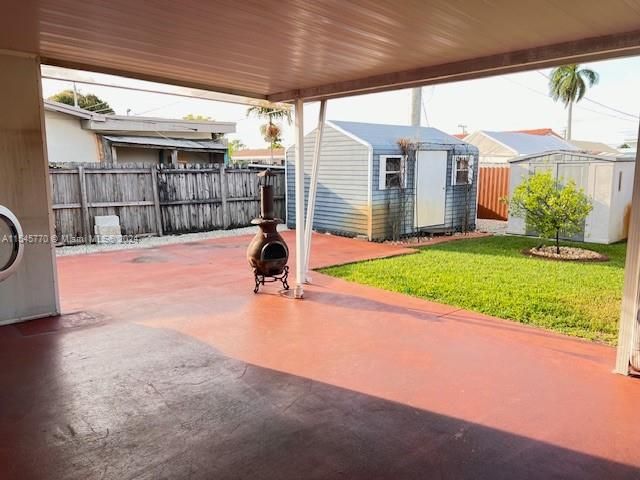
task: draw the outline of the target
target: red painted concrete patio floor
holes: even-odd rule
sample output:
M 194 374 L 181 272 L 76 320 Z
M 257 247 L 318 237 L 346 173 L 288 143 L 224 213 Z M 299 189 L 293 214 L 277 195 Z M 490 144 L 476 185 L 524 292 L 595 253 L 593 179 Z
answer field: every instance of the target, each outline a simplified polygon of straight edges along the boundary
M 63 317 L 0 328 L 0 479 L 238 479 L 352 479 L 459 478 L 486 479 L 561 478 L 594 479 L 640 478 L 640 381 L 611 374 L 615 350 L 449 307 L 317 275 L 303 302 L 280 297 L 274 285 L 254 296 L 252 278 L 244 259 L 247 237 L 58 259 Z M 314 266 L 404 252 L 400 248 L 320 235 L 314 237 Z

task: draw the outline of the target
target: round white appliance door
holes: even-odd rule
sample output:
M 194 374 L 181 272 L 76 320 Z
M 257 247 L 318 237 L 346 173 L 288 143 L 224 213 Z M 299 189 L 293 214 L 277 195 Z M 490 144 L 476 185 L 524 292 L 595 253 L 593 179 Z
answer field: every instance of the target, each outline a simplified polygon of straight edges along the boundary
M 24 245 L 21 241 L 23 235 L 23 231 L 17 218 L 9 209 L 0 205 L 0 282 L 7 279 L 16 271 L 22 259 L 24 251 Z

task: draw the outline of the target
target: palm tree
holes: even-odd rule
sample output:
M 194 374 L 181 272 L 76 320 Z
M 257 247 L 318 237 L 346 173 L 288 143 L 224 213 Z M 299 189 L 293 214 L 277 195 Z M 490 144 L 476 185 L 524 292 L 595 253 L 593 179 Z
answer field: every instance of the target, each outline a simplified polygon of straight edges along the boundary
M 254 116 L 258 118 L 267 119 L 270 123 L 274 123 L 276 121 L 286 120 L 289 125 L 292 123 L 291 109 L 286 106 L 277 106 L 253 106 L 248 108 L 247 112 L 247 116 Z
M 555 68 L 551 73 L 550 80 L 550 93 L 554 101 L 562 101 L 568 109 L 568 119 L 566 139 L 571 141 L 572 125 L 572 116 L 573 104 L 581 100 L 584 96 L 588 87 L 591 87 L 598 83 L 599 77 L 598 73 L 588 68 L 580 68 L 580 64 L 571 64 Z
M 274 106 L 252 106 L 247 111 L 247 116 L 253 116 L 268 120 L 267 124 L 261 126 L 261 133 L 270 146 L 271 160 L 273 164 L 273 150 L 279 146 L 281 141 L 281 127 L 274 122 L 285 120 L 290 125 L 292 120 L 291 113 L 291 109 L 286 106 Z
M 240 139 L 233 139 L 228 142 L 228 155 L 230 160 L 233 160 L 233 156 L 234 156 L 236 152 L 244 148 L 245 148 L 245 146 Z

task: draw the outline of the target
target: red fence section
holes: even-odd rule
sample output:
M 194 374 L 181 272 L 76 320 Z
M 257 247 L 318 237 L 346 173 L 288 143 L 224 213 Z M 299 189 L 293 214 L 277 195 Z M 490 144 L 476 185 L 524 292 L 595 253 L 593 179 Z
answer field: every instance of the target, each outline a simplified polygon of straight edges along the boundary
M 480 167 L 479 172 L 478 195 L 478 218 L 483 219 L 507 220 L 508 208 L 500 199 L 509 195 L 509 186 L 510 170 L 508 166 L 501 167 Z

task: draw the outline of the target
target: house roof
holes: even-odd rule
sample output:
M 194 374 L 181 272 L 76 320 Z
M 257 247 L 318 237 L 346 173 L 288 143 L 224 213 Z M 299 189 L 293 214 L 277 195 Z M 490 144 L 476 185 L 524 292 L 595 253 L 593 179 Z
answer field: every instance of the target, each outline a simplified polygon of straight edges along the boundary
M 354 136 L 376 148 L 398 149 L 397 141 L 401 138 L 408 138 L 416 142 L 446 145 L 467 145 L 466 143 L 437 129 L 430 127 L 420 127 L 367 123 L 340 121 L 331 121 L 327 124 L 336 126 L 349 134 Z
M 114 135 L 109 135 L 103 137 L 116 145 L 130 145 L 165 148 L 172 148 L 184 150 L 195 150 L 218 151 L 227 149 L 227 145 L 211 140 L 198 140 L 157 137 L 130 136 Z
M 620 155 L 620 152 L 606 144 L 599 142 L 576 140 L 571 140 L 570 143 L 571 143 L 582 151 L 593 154 L 599 155 L 616 156 Z
M 515 130 L 512 132 L 520 133 L 524 133 L 534 135 L 541 135 L 539 136 L 551 135 L 559 138 L 563 138 L 552 129 L 550 128 L 539 128 L 537 129 L 533 129 Z
M 234 153 L 234 158 L 271 158 L 272 153 L 270 149 L 242 149 L 244 150 L 239 150 Z M 274 148 L 273 151 L 273 157 L 284 158 L 285 154 L 285 148 Z
M 528 155 L 557 150 L 574 151 L 579 150 L 575 146 L 559 138 L 552 135 L 534 135 L 526 133 L 516 132 L 490 131 L 483 131 L 484 134 L 512 150 L 518 155 Z
M 44 103 L 45 110 L 54 111 L 74 116 L 82 120 L 82 125 L 84 129 L 102 132 L 123 132 L 127 133 L 140 132 L 223 133 L 234 133 L 236 124 L 232 122 L 221 122 L 194 120 L 173 119 L 154 117 L 111 115 L 98 114 L 87 110 L 46 99 Z
M 81 119 L 91 119 L 94 115 L 98 115 L 93 112 L 77 107 L 54 101 L 48 99 L 44 99 L 44 109 L 48 111 L 53 111 L 69 115 L 74 116 Z

